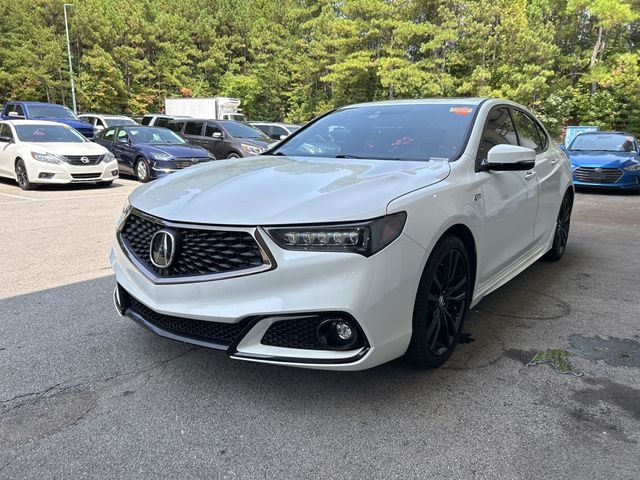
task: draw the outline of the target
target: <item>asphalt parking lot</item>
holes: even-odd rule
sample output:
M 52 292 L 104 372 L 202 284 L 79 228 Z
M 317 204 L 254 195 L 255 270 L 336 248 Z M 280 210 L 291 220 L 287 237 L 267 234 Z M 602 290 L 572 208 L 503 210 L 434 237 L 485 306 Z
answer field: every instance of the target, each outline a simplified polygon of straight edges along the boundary
M 638 479 L 640 462 L 640 195 L 578 193 L 567 254 L 559 263 L 540 262 L 485 300 L 471 313 L 466 329 L 475 341 L 460 346 L 448 364 L 439 370 L 419 371 L 399 360 L 365 372 L 341 373 L 300 370 L 230 360 L 222 353 L 161 339 L 116 314 L 111 299 L 114 282 L 107 259 L 115 222 L 125 198 L 138 184 L 122 178 L 109 188 L 74 186 L 23 192 L 10 181 L 0 181 L 0 248 L 0 478 L 425 478 L 488 479 L 593 478 Z M 568 360 L 578 374 L 559 374 L 549 365 L 526 366 L 540 352 Z

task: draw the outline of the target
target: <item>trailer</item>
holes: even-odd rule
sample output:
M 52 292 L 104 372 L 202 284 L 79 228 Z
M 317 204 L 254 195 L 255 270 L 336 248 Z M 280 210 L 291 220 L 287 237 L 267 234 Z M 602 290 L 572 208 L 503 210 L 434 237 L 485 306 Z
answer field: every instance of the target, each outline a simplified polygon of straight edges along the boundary
M 224 120 L 246 121 L 246 118 L 239 108 L 241 101 L 238 99 L 227 97 L 181 97 L 179 98 L 165 98 L 165 114 L 173 116 L 185 116 L 197 118 Z

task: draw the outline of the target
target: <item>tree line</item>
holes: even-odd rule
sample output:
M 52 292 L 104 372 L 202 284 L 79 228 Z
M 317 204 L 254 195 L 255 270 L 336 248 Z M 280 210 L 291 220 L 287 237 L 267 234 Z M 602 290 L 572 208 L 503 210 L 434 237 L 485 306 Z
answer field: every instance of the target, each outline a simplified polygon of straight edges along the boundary
M 338 105 L 372 100 L 442 96 L 498 96 L 518 101 L 535 111 L 555 135 L 568 123 L 591 124 L 640 132 L 640 0 L 185 0 L 74 0 L 69 15 L 71 45 L 79 111 L 138 114 L 161 110 L 166 96 L 231 96 L 241 98 L 244 110 L 251 119 L 303 122 Z M 12 99 L 39 100 L 71 105 L 63 13 L 63 0 L 0 1 L 0 101 Z

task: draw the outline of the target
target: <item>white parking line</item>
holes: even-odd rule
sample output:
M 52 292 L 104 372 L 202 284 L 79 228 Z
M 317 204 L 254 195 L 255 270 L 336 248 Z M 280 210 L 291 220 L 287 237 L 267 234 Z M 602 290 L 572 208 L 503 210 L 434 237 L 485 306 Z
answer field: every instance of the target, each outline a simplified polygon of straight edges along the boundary
M 36 201 L 36 200 L 29 197 L 22 196 L 5 193 L 0 192 L 0 195 L 8 196 L 9 197 L 21 199 L 26 200 Z
M 20 201 L 10 201 L 4 202 L 0 201 L 0 205 L 21 204 L 30 203 L 23 200 L 29 200 L 33 202 L 38 202 L 60 200 L 86 199 L 90 199 L 98 197 L 102 197 L 121 196 L 126 195 L 130 192 L 120 192 L 118 193 L 109 194 L 91 195 L 76 196 L 64 197 L 52 197 L 40 198 L 36 199 L 32 198 L 15 196 L 0 193 L 0 195 L 6 195 L 14 197 L 24 199 Z

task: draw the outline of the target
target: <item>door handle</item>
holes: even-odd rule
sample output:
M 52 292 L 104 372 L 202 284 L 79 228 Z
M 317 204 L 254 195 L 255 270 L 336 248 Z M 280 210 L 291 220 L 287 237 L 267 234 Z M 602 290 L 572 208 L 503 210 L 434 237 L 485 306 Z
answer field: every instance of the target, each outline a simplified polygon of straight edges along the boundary
M 529 181 L 530 180 L 534 178 L 536 174 L 535 171 L 530 171 L 525 174 L 525 180 Z
M 553 165 L 554 165 L 560 160 L 557 158 L 553 158 L 550 163 Z

